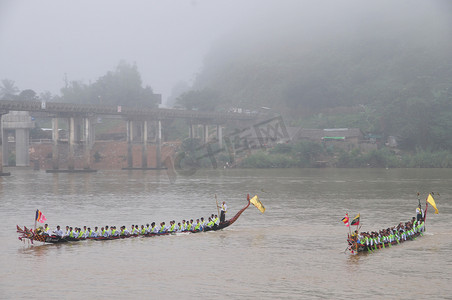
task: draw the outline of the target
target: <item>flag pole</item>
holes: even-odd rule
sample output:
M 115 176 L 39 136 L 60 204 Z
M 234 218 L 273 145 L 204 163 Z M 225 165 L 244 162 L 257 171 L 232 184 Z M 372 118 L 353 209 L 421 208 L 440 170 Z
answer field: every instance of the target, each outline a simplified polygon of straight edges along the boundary
M 423 218 L 424 224 L 424 232 L 426 228 L 425 226 L 427 225 L 425 225 L 427 213 L 428 205 L 428 196 L 431 194 L 429 193 L 426 198 L 426 206 L 424 214 L 424 220 Z
M 424 232 L 425 230 L 425 220 L 427 219 L 427 215 L 428 201 L 428 196 L 431 196 L 429 195 L 434 193 L 432 192 L 428 194 L 427 197 L 426 199 L 425 197 L 425 205 L 424 220 Z
M 348 215 L 348 213 L 346 213 L 346 215 L 348 219 L 349 236 L 348 240 L 351 240 L 354 244 L 355 242 L 352 235 L 351 230 L 351 223 L 350 219 Z M 353 243 L 352 245 L 352 250 L 353 248 Z
M 355 247 L 356 255 L 358 252 L 358 239 L 359 231 L 362 225 L 360 226 L 360 222 L 361 222 L 360 218 L 360 214 L 359 212 L 357 216 L 359 216 L 358 219 L 358 224 L 354 225 L 355 227 L 356 225 L 356 230 L 354 232 L 355 236 L 354 234 L 354 239 Z M 357 218 L 355 217 L 350 223 L 350 224 Z M 359 225 L 360 227 L 358 228 Z
M 36 210 L 35 220 L 34 225 L 34 232 L 36 232 L 37 218 L 38 210 Z
M 356 238 L 355 242 L 356 248 L 356 253 L 358 253 L 358 239 L 359 231 L 362 226 L 362 224 L 358 224 L 357 226 L 356 224 Z M 361 222 L 361 220 L 358 221 Z M 358 227 L 359 225 L 359 229 Z
M 351 232 L 351 227 L 350 229 L 351 225 L 350 219 L 347 212 L 346 215 L 348 219 L 349 227 L 348 225 L 349 231 L 349 237 L 351 238 L 352 237 Z
M 216 205 L 217 207 L 218 217 L 220 215 L 219 211 L 219 207 L 217 199 L 217 195 L 215 194 Z

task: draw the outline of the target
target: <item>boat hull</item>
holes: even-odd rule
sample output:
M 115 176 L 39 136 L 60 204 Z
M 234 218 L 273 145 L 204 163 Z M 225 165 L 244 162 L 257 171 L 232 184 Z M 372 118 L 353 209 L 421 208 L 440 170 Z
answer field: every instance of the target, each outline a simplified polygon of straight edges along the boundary
M 405 240 L 393 241 L 390 243 L 388 242 L 383 244 L 372 245 L 374 246 L 360 244 L 350 240 L 348 241 L 349 245 L 348 250 L 353 254 L 355 254 L 365 252 L 372 252 L 376 250 L 383 249 L 403 243 L 407 241 L 411 241 L 420 236 L 422 234 L 418 232 L 413 235 L 413 236 L 409 237 Z

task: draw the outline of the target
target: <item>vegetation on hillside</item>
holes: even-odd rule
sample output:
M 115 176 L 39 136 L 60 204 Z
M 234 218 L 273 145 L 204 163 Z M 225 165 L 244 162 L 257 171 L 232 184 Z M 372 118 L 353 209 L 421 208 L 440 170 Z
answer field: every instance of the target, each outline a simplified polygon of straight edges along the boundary
M 211 50 L 193 88 L 198 91 L 208 90 L 216 94 L 209 104 L 208 109 L 226 110 L 232 107 L 239 107 L 253 111 L 264 107 L 270 107 L 272 112 L 282 114 L 287 124 L 315 128 L 359 127 L 364 133 L 378 134 L 384 137 L 396 136 L 401 149 L 414 152 L 419 148 L 425 151 L 452 150 L 452 52 L 452 29 L 448 17 L 440 13 L 437 6 L 427 2 L 415 7 L 411 1 L 402 1 L 395 7 L 384 7 L 384 3 L 355 3 L 347 8 L 360 13 L 348 15 L 348 19 L 339 15 L 329 16 L 329 24 L 309 31 L 313 24 L 299 16 L 300 21 L 294 20 L 292 15 L 287 16 L 289 27 L 265 24 L 260 32 L 235 32 L 219 41 Z M 318 13 L 325 13 L 325 8 Z

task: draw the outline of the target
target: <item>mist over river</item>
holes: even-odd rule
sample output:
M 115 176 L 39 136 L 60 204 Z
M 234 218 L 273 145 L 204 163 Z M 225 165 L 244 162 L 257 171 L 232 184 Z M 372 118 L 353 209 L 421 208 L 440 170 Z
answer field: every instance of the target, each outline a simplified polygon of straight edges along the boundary
M 86 174 L 52 174 L 28 169 L 5 168 L 12 176 L 0 177 L 0 216 L 3 224 L 0 233 L 0 299 L 287 299 L 348 299 L 352 298 L 409 299 L 450 299 L 452 292 L 452 169 L 253 169 L 199 170 L 190 177 L 178 176 L 172 184 L 165 171 L 102 171 Z M 106 241 L 84 241 L 52 245 L 36 243 L 33 247 L 17 239 L 16 224 L 33 228 L 35 211 L 39 209 L 46 215 L 49 227 L 123 225 L 140 224 L 205 217 L 217 212 L 214 194 L 228 205 L 227 219 L 231 217 L 246 204 L 246 194 L 258 195 L 267 211 L 263 214 L 251 205 L 233 225 L 222 231 Z M 355 256 L 345 254 L 347 229 L 341 221 L 347 211 L 351 217 L 361 213 L 362 230 L 371 231 L 389 227 L 413 217 L 418 203 L 417 192 L 421 192 L 421 202 L 424 208 L 426 195 L 433 190 L 439 212 L 437 216 L 429 206 L 424 237 L 394 247 Z

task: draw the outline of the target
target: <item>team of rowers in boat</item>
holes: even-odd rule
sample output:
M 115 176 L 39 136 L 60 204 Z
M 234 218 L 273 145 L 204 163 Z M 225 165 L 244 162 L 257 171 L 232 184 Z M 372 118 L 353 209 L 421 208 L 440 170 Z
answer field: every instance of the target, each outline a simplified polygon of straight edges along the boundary
M 138 226 L 140 225 L 132 225 L 129 231 L 126 226 L 122 226 L 118 229 L 114 226 L 106 226 L 100 228 L 96 226 L 93 231 L 90 227 L 85 226 L 82 228 L 66 226 L 66 231 L 61 230 L 59 224 L 53 232 L 46 223 L 43 232 L 44 235 L 53 236 L 57 236 L 63 238 L 74 238 L 78 239 L 89 238 L 97 238 L 102 237 L 106 238 L 113 237 L 122 237 L 144 235 L 153 235 L 183 232 L 198 232 L 202 231 L 215 230 L 220 223 L 220 221 L 217 215 L 212 214 L 207 221 L 202 217 L 194 222 L 192 218 L 190 221 L 183 221 L 176 224 L 174 220 L 170 222 L 169 226 L 162 221 L 158 227 L 153 221 L 150 226 L 149 224 Z
M 385 247 L 385 244 L 390 244 L 404 242 L 408 239 L 412 239 L 416 236 L 420 234 L 422 235 L 424 231 L 424 219 L 420 218 L 416 219 L 414 216 L 410 221 L 404 223 L 402 222 L 396 226 L 390 227 L 392 228 L 383 229 L 377 232 L 356 232 L 352 234 L 350 242 L 355 242 L 359 245 L 367 246 L 369 248 L 377 248 Z

